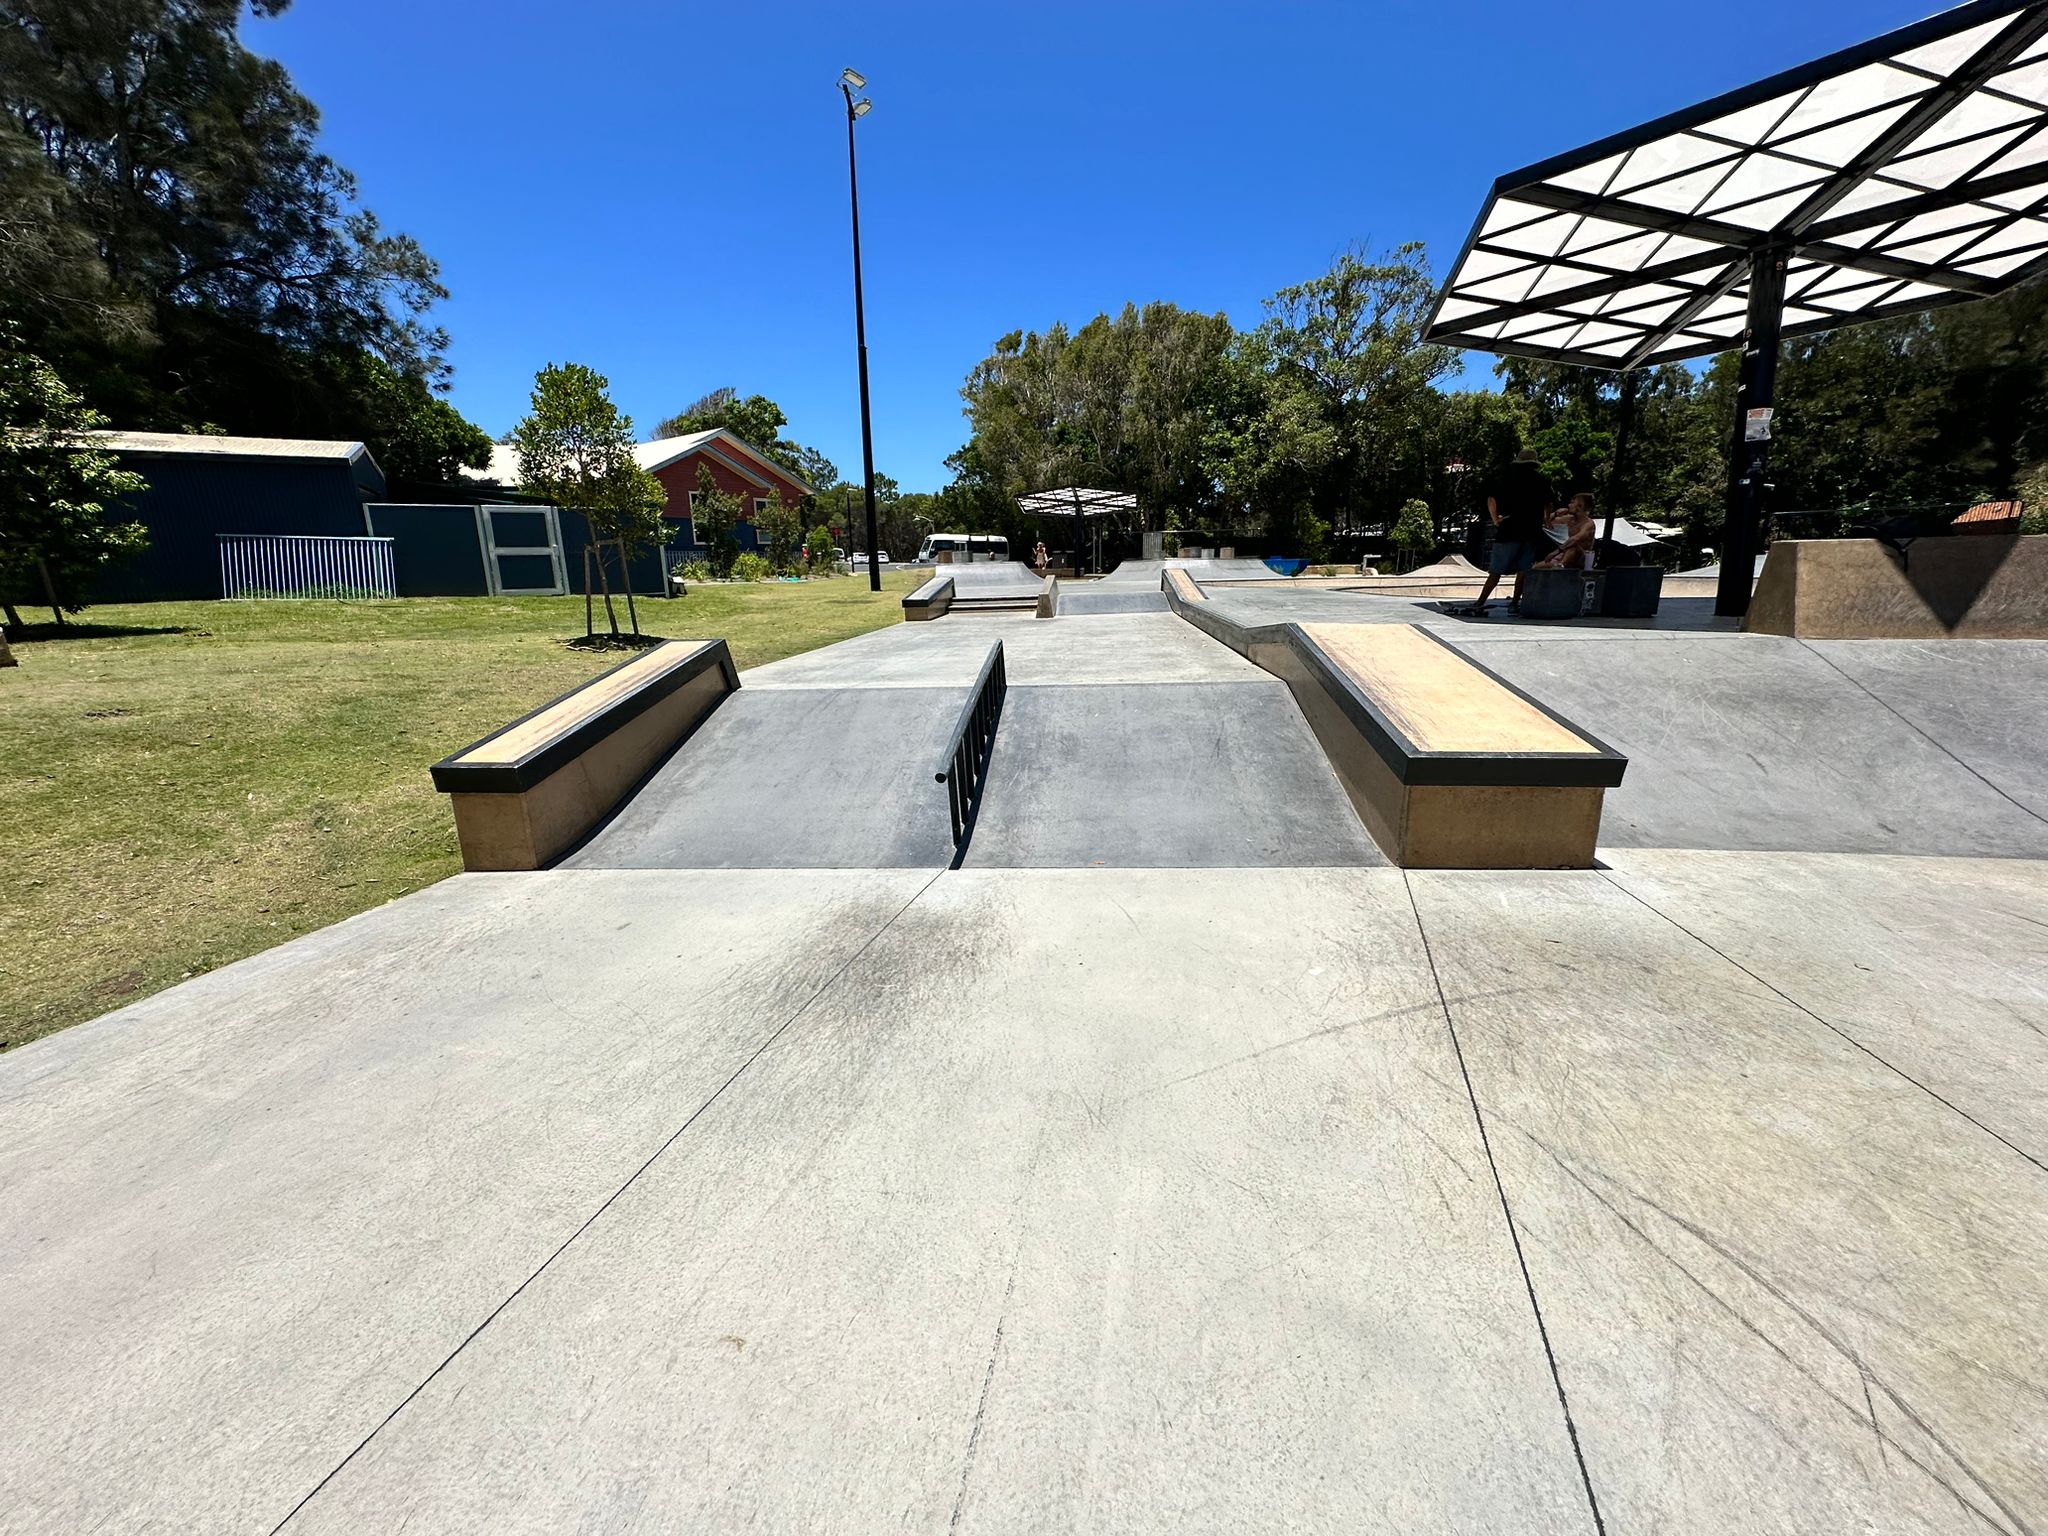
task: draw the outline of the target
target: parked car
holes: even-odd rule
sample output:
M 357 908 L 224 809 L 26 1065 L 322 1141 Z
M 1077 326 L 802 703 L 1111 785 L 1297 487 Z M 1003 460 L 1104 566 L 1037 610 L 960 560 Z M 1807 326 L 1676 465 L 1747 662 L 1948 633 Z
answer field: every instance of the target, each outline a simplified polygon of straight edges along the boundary
M 868 555 L 864 552 L 857 552 L 844 557 L 850 568 L 857 569 L 868 564 Z M 887 551 L 879 551 L 875 554 L 878 564 L 887 565 L 892 563 L 891 557 Z

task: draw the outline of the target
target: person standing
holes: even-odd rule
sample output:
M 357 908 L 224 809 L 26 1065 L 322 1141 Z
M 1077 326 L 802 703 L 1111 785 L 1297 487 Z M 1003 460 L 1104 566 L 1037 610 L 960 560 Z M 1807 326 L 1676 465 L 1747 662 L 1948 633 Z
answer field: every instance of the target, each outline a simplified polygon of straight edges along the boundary
M 1496 531 L 1485 582 L 1477 601 L 1459 612 L 1481 617 L 1501 577 L 1512 572 L 1514 579 L 1512 603 L 1518 607 L 1526 573 L 1549 548 L 1543 529 L 1544 521 L 1556 505 L 1556 494 L 1532 449 L 1522 449 L 1487 494 L 1485 507 Z

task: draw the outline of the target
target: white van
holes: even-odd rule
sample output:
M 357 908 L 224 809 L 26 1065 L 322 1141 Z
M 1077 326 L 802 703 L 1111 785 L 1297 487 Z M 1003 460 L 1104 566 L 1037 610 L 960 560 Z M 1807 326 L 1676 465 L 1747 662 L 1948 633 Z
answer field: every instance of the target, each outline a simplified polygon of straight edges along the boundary
M 919 564 L 938 563 L 943 554 L 953 563 L 1008 562 L 1010 555 L 1006 537 L 998 535 L 973 535 L 962 533 L 935 533 L 927 536 L 920 546 L 916 559 Z

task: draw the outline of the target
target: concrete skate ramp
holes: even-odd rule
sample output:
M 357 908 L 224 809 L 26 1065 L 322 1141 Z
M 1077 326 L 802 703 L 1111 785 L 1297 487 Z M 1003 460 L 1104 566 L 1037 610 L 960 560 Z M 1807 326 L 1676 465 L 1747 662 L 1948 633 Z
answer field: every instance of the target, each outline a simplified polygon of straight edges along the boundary
M 1816 644 L 1769 636 L 1648 635 L 1594 639 L 1487 638 L 1464 629 L 1440 632 L 1465 652 L 1626 754 L 1632 763 L 1626 782 L 1607 796 L 1601 843 L 1622 847 L 2048 858 L 2048 708 L 2048 642 L 1840 642 Z
M 1098 590 L 1077 583 L 1063 586 L 1060 593 L 1059 608 L 1061 616 L 1169 612 L 1169 606 L 1163 592 L 1138 590 L 1122 587 L 1106 590 Z
M 616 814 L 561 865 L 581 869 L 804 868 L 944 867 L 953 857 L 944 789 L 932 777 L 964 701 L 964 688 L 744 689 L 730 696 Z
M 1036 599 L 1042 580 L 1020 561 L 945 564 L 935 568 L 935 574 L 952 578 L 955 584 L 955 603 L 968 602 L 979 599 Z
M 1387 862 L 1364 830 L 1333 771 L 1284 684 L 1265 680 L 1239 683 L 1011 688 L 994 750 L 980 817 L 968 848 L 966 867 L 1289 867 L 1382 865 Z
M 1100 585 L 1141 586 L 1157 591 L 1162 571 L 1173 568 L 1184 569 L 1198 581 L 1285 581 L 1289 579 L 1274 571 L 1261 560 L 1244 558 L 1223 559 L 1200 559 L 1175 557 L 1161 560 L 1131 560 L 1123 562 L 1101 580 Z

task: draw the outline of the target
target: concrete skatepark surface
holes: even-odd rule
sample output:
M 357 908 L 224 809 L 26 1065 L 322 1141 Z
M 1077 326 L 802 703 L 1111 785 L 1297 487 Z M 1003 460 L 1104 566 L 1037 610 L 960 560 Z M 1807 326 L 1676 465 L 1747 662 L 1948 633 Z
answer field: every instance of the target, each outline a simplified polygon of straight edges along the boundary
M 1681 630 L 1431 626 L 1633 756 L 1608 808 L 1602 870 L 1541 873 L 1389 870 L 1293 745 L 1280 684 L 1170 613 L 907 624 L 756 670 L 567 868 L 456 878 L 0 1058 L 0 1531 L 838 1531 L 1905 1532 L 2048 1529 L 2048 862 L 2040 857 L 2047 658 L 2017 642 L 1823 645 Z M 970 684 L 992 638 L 1004 640 L 1011 690 L 966 868 L 586 867 L 587 856 L 787 858 L 865 841 L 877 866 L 919 837 L 914 802 L 830 785 L 920 755 L 914 739 Z M 849 832 L 810 844 L 777 807 L 809 796 Z

